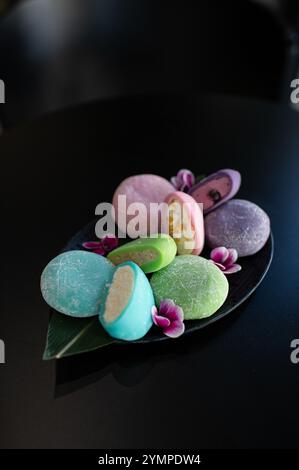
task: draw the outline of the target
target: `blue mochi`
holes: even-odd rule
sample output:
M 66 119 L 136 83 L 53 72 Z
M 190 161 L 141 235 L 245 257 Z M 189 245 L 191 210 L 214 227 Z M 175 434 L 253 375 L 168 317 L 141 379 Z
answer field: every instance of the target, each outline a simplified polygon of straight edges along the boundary
M 62 253 L 49 262 L 45 268 L 41 276 L 41 290 L 43 297 L 48 304 L 57 311 L 70 316 L 77 317 L 87 317 L 94 316 L 98 314 L 101 303 L 105 302 L 106 295 L 113 276 L 114 267 L 112 263 L 104 257 L 94 253 L 79 250 L 75 250 Z
M 127 261 L 119 265 L 114 269 L 114 273 L 112 281 L 107 291 L 106 301 L 100 305 L 99 314 L 99 319 L 102 325 L 109 335 L 117 339 L 127 341 L 134 341 L 144 337 L 153 325 L 151 310 L 155 303 L 152 289 L 148 279 L 138 265 L 131 261 Z M 111 318 L 107 318 L 107 311 L 111 310 L 111 305 L 114 305 L 114 311 L 115 315 Z M 122 277 L 117 279 L 117 275 L 124 269 L 129 270 Z M 128 284 L 128 274 L 130 278 L 130 282 Z M 131 286 L 126 288 L 126 284 Z M 113 296 L 110 295 L 113 290 Z

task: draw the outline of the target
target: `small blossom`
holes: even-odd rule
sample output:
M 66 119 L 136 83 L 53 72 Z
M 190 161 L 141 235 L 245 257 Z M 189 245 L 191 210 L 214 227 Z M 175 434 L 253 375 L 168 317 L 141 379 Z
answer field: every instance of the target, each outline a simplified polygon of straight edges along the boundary
M 99 241 L 95 241 L 85 242 L 82 245 L 84 248 L 102 256 L 106 256 L 107 254 L 118 246 L 118 239 L 116 236 L 112 235 L 107 235 Z
M 162 329 L 163 333 L 167 336 L 171 338 L 176 338 L 180 336 L 184 333 L 185 329 L 184 320 L 184 314 L 182 308 L 177 305 L 170 299 L 166 299 L 161 301 L 159 311 L 156 306 L 152 306 L 152 317 L 154 324 Z
M 240 265 L 236 263 L 238 256 L 237 250 L 231 248 L 227 249 L 226 247 L 217 247 L 212 250 L 210 256 L 211 261 L 225 274 L 230 274 L 238 272 L 242 269 Z
M 189 170 L 185 169 L 181 169 L 177 174 L 177 175 L 171 178 L 171 182 L 174 187 L 177 191 L 187 192 L 195 183 L 195 177 L 193 173 Z

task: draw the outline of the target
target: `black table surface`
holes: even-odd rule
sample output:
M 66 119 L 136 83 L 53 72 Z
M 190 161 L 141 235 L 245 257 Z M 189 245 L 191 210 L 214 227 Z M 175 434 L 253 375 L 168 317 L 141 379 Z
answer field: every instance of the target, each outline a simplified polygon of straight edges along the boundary
M 1 448 L 215 448 L 298 447 L 298 419 L 299 366 L 290 362 L 291 340 L 299 338 L 298 277 L 299 246 L 298 242 L 299 114 L 286 106 L 221 96 L 169 95 L 138 96 L 88 104 L 49 115 L 6 133 L 0 138 L 1 182 L 3 213 L 1 262 L 2 280 L 0 338 L 6 342 L 6 364 L 0 364 L 0 394 Z M 39 276 L 46 263 L 55 256 L 74 232 L 94 217 L 95 206 L 100 202 L 110 200 L 117 184 L 126 176 L 145 172 L 158 173 L 168 178 L 183 167 L 191 168 L 197 175 L 228 167 L 235 168 L 242 172 L 243 182 L 239 196 L 256 202 L 270 214 L 275 243 L 274 259 L 268 274 L 254 295 L 229 317 L 191 336 L 167 343 L 144 346 L 125 345 L 58 361 L 41 361 L 48 323 L 48 307 L 42 300 L 39 289 Z

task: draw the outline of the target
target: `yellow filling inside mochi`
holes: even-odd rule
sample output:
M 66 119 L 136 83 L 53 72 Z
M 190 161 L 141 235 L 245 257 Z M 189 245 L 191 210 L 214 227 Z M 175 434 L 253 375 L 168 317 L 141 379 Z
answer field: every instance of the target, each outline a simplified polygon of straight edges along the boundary
M 178 254 L 183 255 L 192 253 L 195 247 L 195 232 L 192 227 L 190 217 L 187 209 L 183 207 L 179 201 L 175 200 L 169 204 L 169 234 L 174 240 L 177 246 L 177 250 Z

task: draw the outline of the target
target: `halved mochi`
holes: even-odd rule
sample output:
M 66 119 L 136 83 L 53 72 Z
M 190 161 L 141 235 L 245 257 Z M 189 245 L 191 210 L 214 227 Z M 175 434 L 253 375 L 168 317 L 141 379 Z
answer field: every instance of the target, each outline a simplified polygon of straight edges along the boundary
M 100 306 L 99 315 L 100 322 L 109 335 L 117 339 L 128 341 L 133 341 L 141 338 L 146 335 L 153 323 L 152 321 L 151 310 L 155 303 L 151 286 L 145 274 L 135 263 L 128 261 L 116 267 L 114 273 L 111 284 L 109 285 L 105 302 Z
M 141 238 L 134 240 L 119 247 L 109 253 L 108 258 L 113 264 L 118 265 L 126 261 L 132 261 L 138 265 L 146 273 L 151 273 L 159 270 L 168 265 L 174 258 L 177 251 L 177 247 L 175 242 L 168 234 L 159 234 L 154 236 L 146 238 Z
M 203 204 L 203 211 L 205 215 L 223 203 L 234 197 L 238 191 L 241 183 L 241 176 L 238 171 L 230 169 L 223 169 L 205 178 L 195 185 L 189 190 L 189 194 L 198 202 Z
M 203 249 L 204 243 L 204 230 L 203 213 L 198 203 L 190 196 L 183 192 L 177 191 L 168 195 L 165 201 L 169 207 L 169 233 L 174 240 L 177 246 L 177 251 L 179 255 L 185 255 L 190 254 L 199 255 Z

